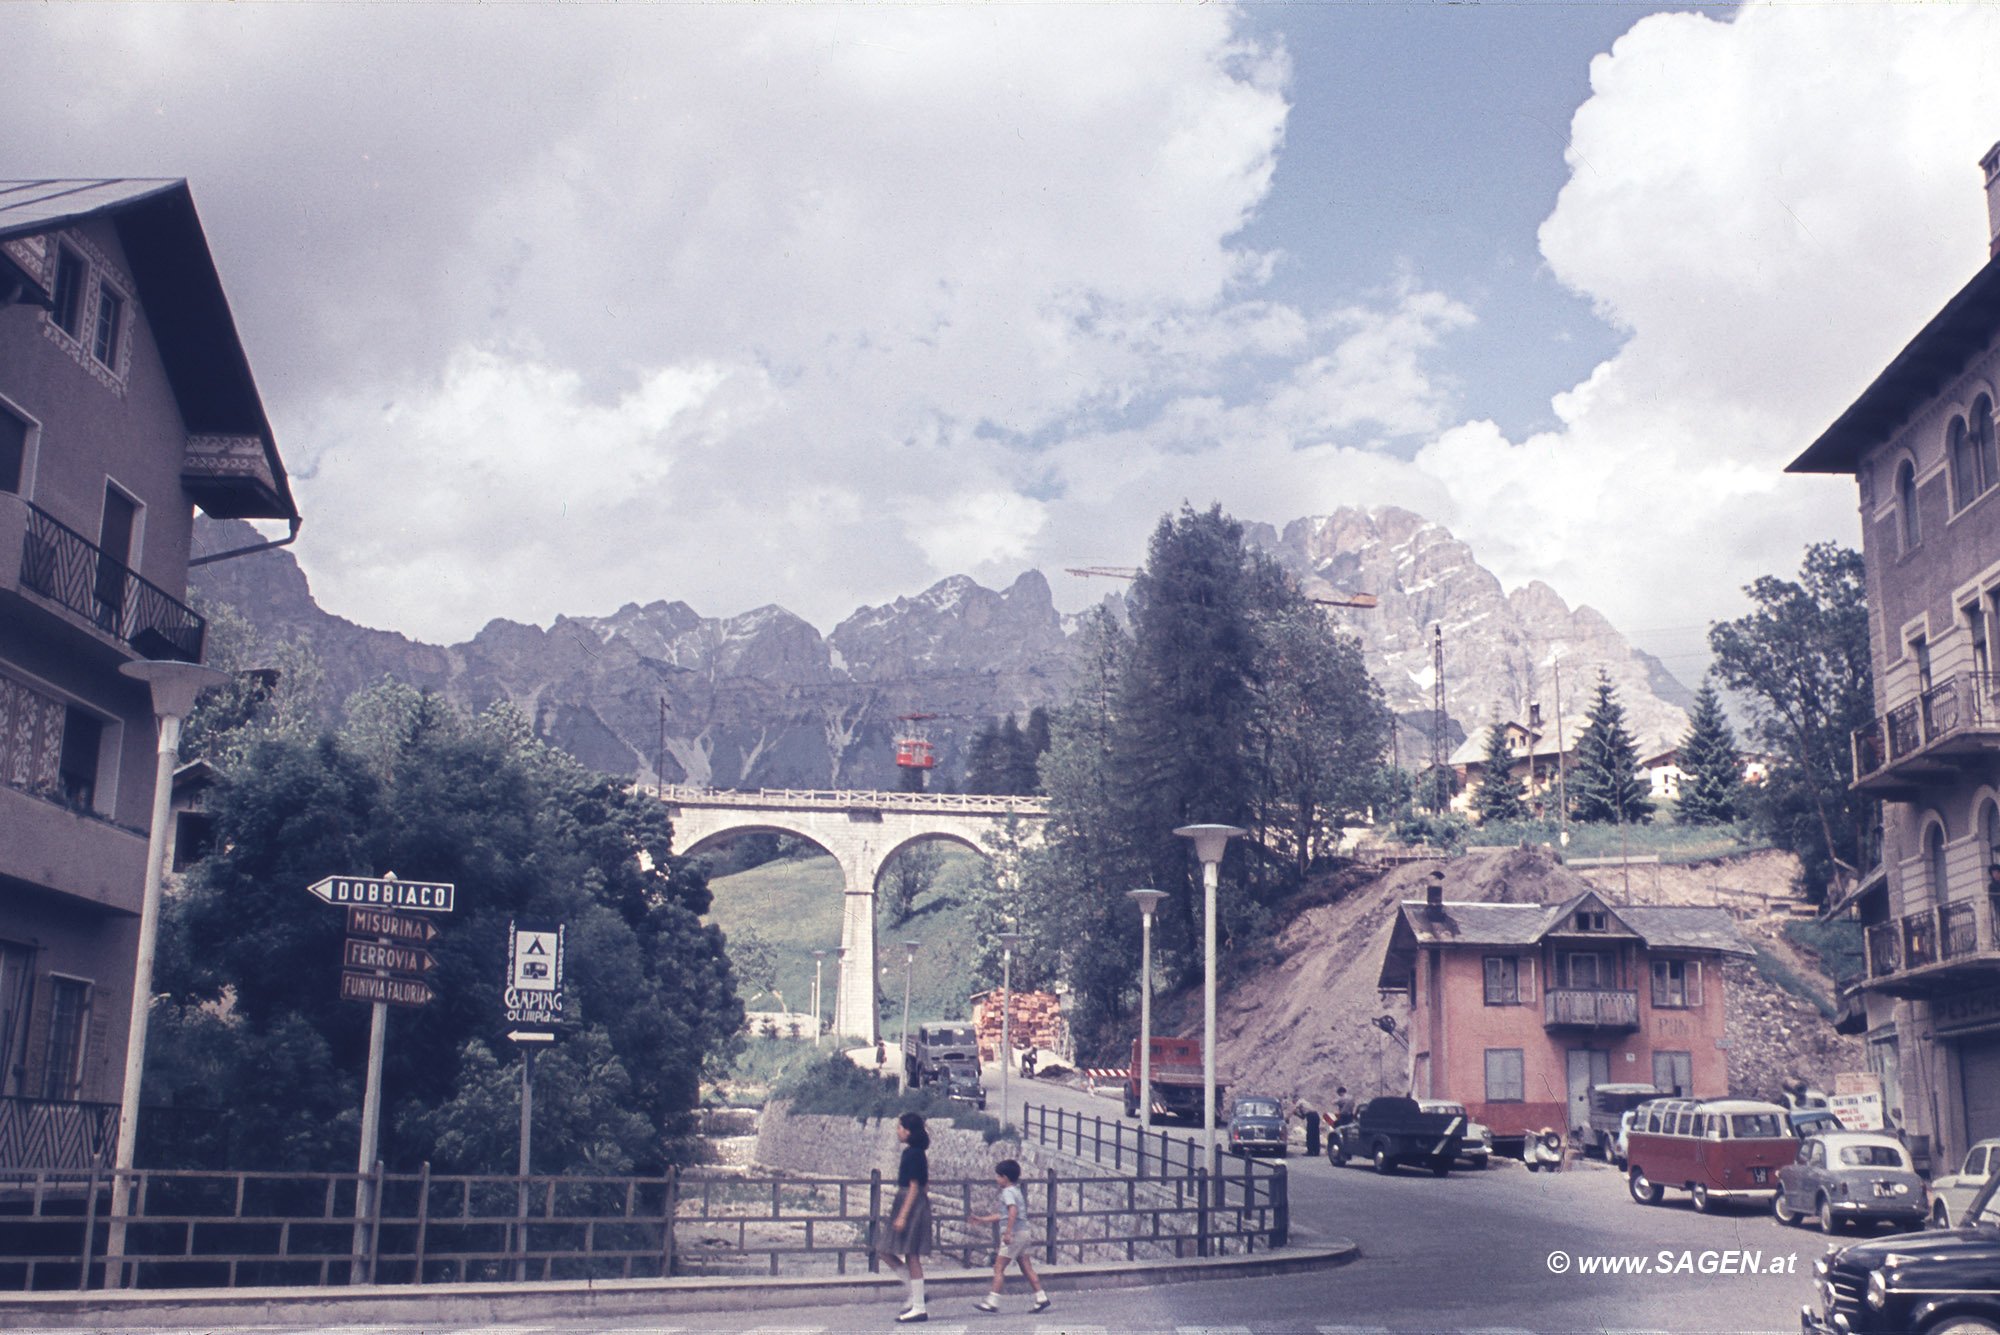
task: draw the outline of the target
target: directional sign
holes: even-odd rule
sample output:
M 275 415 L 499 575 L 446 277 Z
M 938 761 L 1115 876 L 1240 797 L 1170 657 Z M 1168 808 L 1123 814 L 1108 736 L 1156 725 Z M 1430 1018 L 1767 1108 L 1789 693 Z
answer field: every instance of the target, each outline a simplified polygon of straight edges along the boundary
M 554 1042 L 556 1035 L 550 1031 L 532 1031 L 512 1030 L 507 1033 L 506 1037 L 517 1044 L 538 1044 Z
M 379 1003 L 410 1007 L 419 1007 L 428 1004 L 435 995 L 424 979 L 371 974 L 344 970 L 341 976 L 340 997 L 345 1000 Z
M 327 877 L 307 887 L 308 892 L 328 903 L 338 906 L 355 906 L 448 913 L 454 909 L 455 886 L 449 883 L 429 883 L 388 878 Z
M 385 910 L 350 906 L 348 912 L 347 931 L 350 936 L 387 938 L 399 942 L 423 945 L 439 937 L 438 929 L 427 919 L 399 914 Z
M 356 969 L 381 969 L 403 974 L 421 975 L 435 969 L 437 962 L 427 951 L 411 947 L 350 938 L 345 941 L 344 965 Z

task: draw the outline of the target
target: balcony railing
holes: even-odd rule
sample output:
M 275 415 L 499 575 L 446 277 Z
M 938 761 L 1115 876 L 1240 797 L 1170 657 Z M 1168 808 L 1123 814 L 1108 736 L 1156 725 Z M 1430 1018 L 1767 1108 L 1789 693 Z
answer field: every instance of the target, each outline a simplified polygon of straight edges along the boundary
M 101 549 L 30 502 L 21 563 L 21 583 L 26 588 L 65 607 L 149 658 L 201 661 L 206 623 L 192 609 L 107 555 Z
M 2000 732 L 2000 673 L 1963 673 L 1937 684 L 1920 696 L 1902 703 L 1852 733 L 1852 759 L 1855 784 L 1888 777 L 1901 765 L 1956 739 L 1967 739 L 1980 732 Z
M 0 1097 L 0 1173 L 23 1171 L 83 1170 L 106 1161 L 111 1153 L 120 1108 L 115 1104 Z
M 1866 931 L 1866 940 L 1869 978 L 1881 978 L 1901 971 L 1901 953 L 1899 947 L 1899 924 L 1891 921 L 1870 925 Z
M 1631 1029 L 1639 1026 L 1637 990 L 1593 989 L 1549 989 L 1544 994 L 1544 1027 L 1595 1027 Z
M 1938 925 L 1935 911 L 1923 911 L 1905 915 L 1903 919 L 1903 949 L 1906 968 L 1913 969 L 1937 962 Z
M 1942 957 L 1947 960 L 1960 958 L 1974 954 L 1978 949 L 1977 921 L 1974 906 L 1970 901 L 1957 901 L 1944 906 L 1938 911 L 1940 928 L 1939 937 L 1942 948 Z

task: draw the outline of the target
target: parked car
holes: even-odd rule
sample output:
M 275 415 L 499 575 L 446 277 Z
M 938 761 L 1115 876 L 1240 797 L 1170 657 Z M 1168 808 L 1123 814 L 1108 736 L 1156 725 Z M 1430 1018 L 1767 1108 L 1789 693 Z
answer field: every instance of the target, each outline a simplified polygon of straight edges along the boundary
M 2000 1331 L 2000 1202 L 1994 1199 L 2000 1177 L 1990 1176 L 1963 1212 L 1964 1224 L 1946 1232 L 1923 1234 L 1920 1245 L 1902 1236 L 1865 1241 L 1831 1251 L 1814 1264 L 1814 1300 L 1801 1310 L 1801 1335 L 1940 1335 Z
M 1258 1153 L 1268 1153 L 1283 1157 L 1286 1153 L 1285 1119 L 1281 1105 L 1275 1098 L 1260 1096 L 1240 1096 L 1234 1101 L 1228 1124 L 1228 1144 L 1231 1151 L 1245 1157 Z
M 1787 1121 L 1793 1135 L 1801 1139 L 1827 1132 L 1837 1132 L 1847 1129 L 1837 1115 L 1827 1108 L 1803 1108 L 1787 1111 Z
M 1796 1158 L 1798 1143 L 1785 1128 L 1784 1109 L 1772 1104 L 1747 1100 L 1699 1100 L 1674 1098 L 1650 1101 L 1636 1109 L 1627 1139 L 1628 1188 L 1634 1202 L 1659 1205 L 1666 1187 L 1689 1191 L 1696 1210 L 1707 1213 L 1723 1200 L 1755 1197 L 1759 1206 L 1776 1191 L 1778 1171 Z
M 1443 1113 L 1467 1117 L 1456 1163 L 1482 1170 L 1488 1166 L 1493 1153 L 1493 1134 L 1487 1126 L 1471 1120 L 1462 1104 L 1450 1101 L 1425 1099 L 1419 1101 L 1419 1106 L 1425 1113 Z
M 1780 1169 L 1772 1209 L 1780 1223 L 1793 1224 L 1815 1215 L 1822 1230 L 1830 1235 L 1848 1224 L 1869 1225 L 1884 1221 L 1899 1229 L 1922 1227 L 1929 1213 L 1925 1185 L 1915 1171 L 1908 1150 L 1895 1138 L 1875 1133 L 1839 1131 L 1810 1136 L 1801 1143 L 1794 1162 Z
M 1464 1114 L 1426 1113 L 1414 1098 L 1390 1096 L 1373 1099 L 1363 1106 L 1354 1120 L 1337 1126 L 1329 1143 L 1328 1156 L 1333 1165 L 1343 1165 L 1351 1159 L 1371 1161 L 1378 1173 L 1392 1174 L 1401 1163 L 1420 1164 L 1439 1177 L 1447 1174 L 1458 1156 L 1466 1122 Z
M 2000 1138 L 1977 1141 L 1968 1151 L 1958 1172 L 1937 1177 L 1930 1184 L 1931 1207 L 1929 1221 L 1933 1228 L 1948 1229 L 1961 1223 L 1973 1198 L 1989 1179 L 1994 1168 L 2000 1168 Z

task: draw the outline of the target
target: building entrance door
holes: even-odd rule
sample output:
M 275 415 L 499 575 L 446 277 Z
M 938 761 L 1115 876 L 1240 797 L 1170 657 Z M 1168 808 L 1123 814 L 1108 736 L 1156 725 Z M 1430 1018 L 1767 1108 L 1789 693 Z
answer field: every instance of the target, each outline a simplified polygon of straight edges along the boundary
M 1569 1049 L 1567 1055 L 1568 1128 L 1589 1126 L 1589 1091 L 1592 1085 L 1610 1083 L 1610 1068 L 1609 1053 L 1591 1049 Z

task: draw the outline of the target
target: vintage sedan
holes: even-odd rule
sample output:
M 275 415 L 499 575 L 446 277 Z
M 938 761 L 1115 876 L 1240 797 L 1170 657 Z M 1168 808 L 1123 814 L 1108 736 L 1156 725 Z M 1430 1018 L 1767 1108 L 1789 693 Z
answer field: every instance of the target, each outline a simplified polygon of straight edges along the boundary
M 1270 1153 L 1284 1158 L 1286 1152 L 1286 1132 L 1283 1111 L 1278 1099 L 1261 1096 L 1239 1096 L 1234 1101 L 1228 1125 L 1228 1143 L 1230 1151 L 1246 1157 L 1258 1153 Z
M 1964 1218 L 1965 1211 L 1978 1191 L 2000 1165 L 2000 1138 L 1977 1141 L 1968 1151 L 1958 1172 L 1938 1177 L 1931 1182 L 1931 1211 L 1929 1219 L 1931 1226 L 1942 1229 L 1953 1227 Z
M 1494 1138 L 1489 1127 L 1470 1120 L 1463 1105 L 1452 1101 L 1424 1099 L 1419 1101 L 1420 1110 L 1427 1113 L 1447 1113 L 1467 1118 L 1458 1155 L 1458 1163 L 1476 1169 L 1486 1169 L 1492 1157 Z
M 1870 1240 L 1831 1250 L 1814 1265 L 1814 1301 L 1801 1308 L 1802 1335 L 1968 1335 L 2000 1331 L 2000 1203 L 1994 1195 L 2000 1176 L 1992 1176 L 1976 1194 L 1956 1229 Z
M 1847 1225 L 1869 1225 L 1885 1222 L 1899 1228 L 1921 1228 L 1929 1213 L 1925 1184 L 1915 1171 L 1908 1150 L 1893 1137 L 1874 1133 L 1840 1131 L 1810 1136 L 1802 1142 L 1794 1162 L 1780 1169 L 1772 1210 L 1780 1223 L 1796 1223 L 1807 1217 L 1816 1217 L 1822 1230 L 1830 1234 Z

